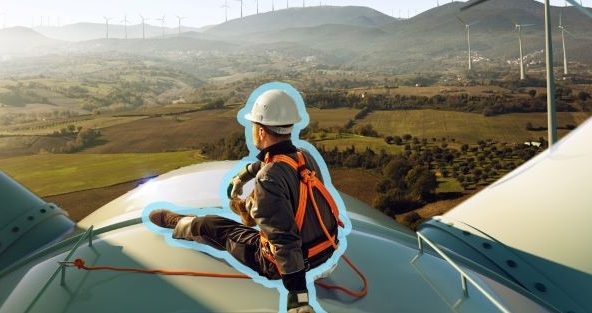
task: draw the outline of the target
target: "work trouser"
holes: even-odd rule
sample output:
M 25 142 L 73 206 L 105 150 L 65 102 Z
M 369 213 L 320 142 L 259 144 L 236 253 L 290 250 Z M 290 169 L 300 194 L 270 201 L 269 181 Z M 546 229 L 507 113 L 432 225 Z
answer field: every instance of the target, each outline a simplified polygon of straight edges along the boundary
M 173 231 L 173 238 L 180 239 L 191 240 L 208 245 L 219 250 L 226 250 L 237 260 L 255 271 L 259 274 L 269 279 L 280 279 L 281 277 L 275 265 L 264 257 L 260 242 L 260 236 L 259 231 L 230 219 L 215 215 L 206 215 L 198 217 L 185 217 L 180 220 Z

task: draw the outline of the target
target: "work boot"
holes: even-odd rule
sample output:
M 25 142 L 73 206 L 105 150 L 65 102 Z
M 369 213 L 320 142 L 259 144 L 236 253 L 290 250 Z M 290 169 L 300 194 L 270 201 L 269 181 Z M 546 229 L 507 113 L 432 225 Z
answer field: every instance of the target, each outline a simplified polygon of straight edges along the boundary
M 195 215 L 185 215 L 177 214 L 171 211 L 164 209 L 156 209 L 158 210 L 150 211 L 149 218 L 152 223 L 161 227 L 166 228 L 174 229 L 181 218 L 191 216 L 195 217 Z

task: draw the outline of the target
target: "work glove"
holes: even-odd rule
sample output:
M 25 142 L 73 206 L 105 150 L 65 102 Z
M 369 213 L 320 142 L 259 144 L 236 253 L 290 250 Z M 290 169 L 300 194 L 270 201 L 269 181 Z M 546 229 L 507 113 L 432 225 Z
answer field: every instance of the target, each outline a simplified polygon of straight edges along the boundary
M 304 291 L 290 291 L 288 294 L 287 313 L 315 313 L 314 309 L 309 305 L 308 300 L 308 293 L 305 289 Z
M 230 203 L 229 205 L 232 211 L 240 216 L 242 223 L 247 226 L 255 226 L 256 222 L 249 213 L 250 208 L 253 204 L 253 198 L 251 194 L 248 198 L 244 200 L 240 198 L 234 198 L 230 199 Z
M 236 176 L 234 176 L 228 185 L 228 188 L 226 188 L 226 196 L 228 196 L 228 199 L 238 198 L 239 196 L 243 194 L 243 187 L 247 182 L 255 177 L 255 174 L 251 173 L 251 170 L 253 170 L 253 163 L 249 163 L 242 169 L 240 171 Z M 258 166 L 256 170 L 258 172 Z
M 238 198 L 243 192 L 243 187 L 245 183 L 241 180 L 241 179 L 238 175 L 234 177 L 233 177 L 227 189 L 227 195 L 229 199 Z

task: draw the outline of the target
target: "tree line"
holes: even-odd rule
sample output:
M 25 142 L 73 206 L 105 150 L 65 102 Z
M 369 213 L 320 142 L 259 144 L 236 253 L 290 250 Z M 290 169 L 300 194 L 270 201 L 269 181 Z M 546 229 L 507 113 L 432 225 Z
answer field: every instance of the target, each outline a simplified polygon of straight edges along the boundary
M 58 131 L 54 131 L 49 137 L 57 137 L 65 139 L 65 143 L 62 145 L 53 147 L 51 151 L 42 151 L 40 152 L 59 153 L 74 153 L 95 145 L 100 142 L 101 133 L 99 129 L 85 128 L 71 124 L 66 127 L 62 128 Z
M 484 95 L 471 95 L 462 92 L 453 94 L 441 93 L 431 96 L 393 94 L 389 92 L 377 93 L 364 93 L 360 95 L 344 91 L 322 92 L 314 92 L 305 94 L 305 102 L 309 106 L 323 109 L 338 108 L 344 107 L 362 109 L 359 113 L 362 117 L 373 110 L 394 110 L 423 109 L 430 108 L 482 114 L 486 116 L 490 116 L 513 113 L 522 113 L 545 112 L 547 99 L 545 93 L 537 95 L 534 89 L 527 90 L 522 89 L 516 94 L 496 93 L 492 92 Z M 571 89 L 567 87 L 557 87 L 556 94 L 556 112 L 592 111 L 592 101 L 589 93 L 583 92 L 573 95 Z M 529 97 L 521 96 L 519 93 L 529 94 Z
M 380 178 L 378 184 L 373 187 L 377 196 L 373 199 L 373 207 L 392 217 L 397 214 L 408 212 L 436 200 L 436 190 L 438 186 L 438 177 L 455 179 L 463 188 L 473 188 L 479 184 L 488 184 L 515 168 L 544 149 L 544 144 L 538 147 L 527 145 L 509 145 L 488 140 L 480 140 L 474 145 L 463 144 L 458 148 L 451 148 L 447 142 L 439 142 L 435 138 L 431 141 L 407 135 L 395 136 L 401 139 L 400 144 L 405 145 L 403 153 L 389 154 L 385 150 L 375 151 L 371 148 L 359 149 L 352 145 L 342 150 L 335 148 L 327 149 L 323 146 L 316 146 L 329 168 L 357 168 L 370 171 Z M 240 159 L 248 154 L 248 150 L 243 133 L 235 133 L 216 142 L 204 145 L 202 152 L 210 158 L 219 160 Z

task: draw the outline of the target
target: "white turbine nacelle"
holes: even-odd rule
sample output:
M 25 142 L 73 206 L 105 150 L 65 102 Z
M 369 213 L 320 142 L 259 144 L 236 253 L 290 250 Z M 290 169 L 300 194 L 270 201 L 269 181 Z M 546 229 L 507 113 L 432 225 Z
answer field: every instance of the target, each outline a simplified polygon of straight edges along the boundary
M 592 306 L 587 290 L 582 290 L 581 286 L 590 286 L 592 282 L 592 250 L 586 248 L 592 235 L 589 216 L 592 200 L 589 196 L 588 180 L 592 175 L 592 145 L 588 144 L 592 137 L 592 120 L 589 119 L 559 142 L 448 212 L 420 227 L 420 231 L 470 262 L 474 262 L 513 281 L 548 301 L 554 302 L 559 312 L 590 312 Z

